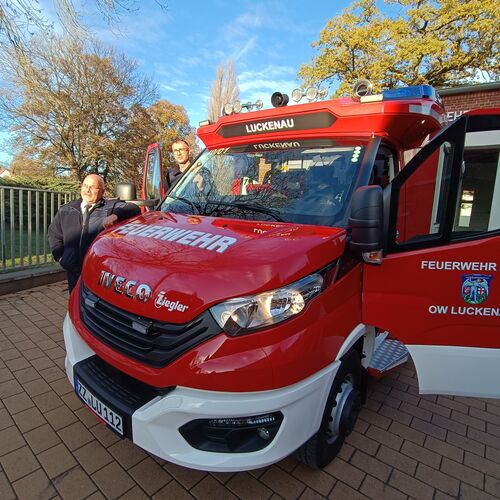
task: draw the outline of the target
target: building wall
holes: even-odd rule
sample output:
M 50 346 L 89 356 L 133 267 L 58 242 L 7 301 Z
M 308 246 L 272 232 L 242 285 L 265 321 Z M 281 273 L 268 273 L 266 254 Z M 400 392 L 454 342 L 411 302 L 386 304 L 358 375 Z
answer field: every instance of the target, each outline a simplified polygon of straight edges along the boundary
M 449 122 L 457 118 L 466 111 L 477 108 L 483 108 L 500 107 L 500 89 L 495 89 L 493 90 L 486 90 L 475 92 L 454 93 L 454 94 L 441 96 L 446 110 Z

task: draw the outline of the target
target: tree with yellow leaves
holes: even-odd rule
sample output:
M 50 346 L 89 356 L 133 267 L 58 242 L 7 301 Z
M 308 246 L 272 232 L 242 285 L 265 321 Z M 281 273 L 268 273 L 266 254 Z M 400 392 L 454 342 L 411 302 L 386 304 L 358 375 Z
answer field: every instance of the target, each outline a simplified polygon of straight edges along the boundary
M 391 16 L 384 16 L 377 8 L 375 0 L 360 0 L 337 16 L 329 20 L 320 34 L 319 40 L 313 43 L 319 52 L 312 62 L 301 67 L 298 73 L 306 85 L 336 82 L 340 84 L 336 94 L 340 95 L 350 90 L 355 81 L 367 78 L 374 84 L 376 90 L 404 85 L 429 84 L 438 87 L 488 80 L 499 79 L 498 43 L 500 30 L 500 3 L 496 0 L 385 0 L 386 4 L 392 4 Z

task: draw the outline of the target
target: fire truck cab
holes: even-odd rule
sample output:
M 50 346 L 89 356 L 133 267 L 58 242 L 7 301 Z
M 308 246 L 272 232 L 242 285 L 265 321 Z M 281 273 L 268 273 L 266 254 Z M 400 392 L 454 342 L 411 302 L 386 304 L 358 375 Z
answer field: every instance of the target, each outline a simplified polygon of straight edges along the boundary
M 472 111 L 444 129 L 445 113 L 431 86 L 417 86 L 371 95 L 282 106 L 288 98 L 280 93 L 273 96 L 274 109 L 234 113 L 200 127 L 197 134 L 207 147 L 154 210 L 101 233 L 87 254 L 81 279 L 71 296 L 64 326 L 67 374 L 82 402 L 116 433 L 164 459 L 192 468 L 216 471 L 246 470 L 269 465 L 295 452 L 309 467 L 322 468 L 334 458 L 354 425 L 363 400 L 367 373 L 380 375 L 412 357 L 417 370 L 420 392 L 490 397 L 500 397 L 500 296 L 498 262 L 500 251 L 500 110 Z M 146 163 L 144 197 L 155 198 L 162 194 L 160 151 L 153 147 Z

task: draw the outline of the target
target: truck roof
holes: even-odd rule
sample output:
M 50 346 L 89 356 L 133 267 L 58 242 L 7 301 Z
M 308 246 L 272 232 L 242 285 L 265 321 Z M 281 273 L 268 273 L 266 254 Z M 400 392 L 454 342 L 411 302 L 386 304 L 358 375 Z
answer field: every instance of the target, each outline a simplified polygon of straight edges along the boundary
M 444 109 L 439 100 L 435 98 L 433 89 L 429 86 L 418 86 L 409 88 L 427 88 L 432 90 L 422 97 L 408 97 L 401 93 L 385 93 L 378 96 L 370 96 L 365 99 L 347 97 L 241 113 L 222 117 L 214 124 L 200 126 L 197 133 L 208 149 L 231 147 L 246 144 L 266 143 L 276 141 L 304 140 L 322 138 L 329 138 L 340 141 L 344 137 L 369 138 L 375 136 L 382 136 L 404 149 L 409 149 L 420 145 L 425 138 L 441 129 L 446 121 Z

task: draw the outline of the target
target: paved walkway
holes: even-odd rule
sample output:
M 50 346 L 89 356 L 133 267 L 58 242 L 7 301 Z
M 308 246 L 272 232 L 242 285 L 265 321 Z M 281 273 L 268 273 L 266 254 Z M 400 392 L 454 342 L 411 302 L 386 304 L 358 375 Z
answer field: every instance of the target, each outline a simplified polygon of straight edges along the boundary
M 335 460 L 322 471 L 311 471 L 290 457 L 271 467 L 243 473 L 206 473 L 177 466 L 152 456 L 125 440 L 120 440 L 83 407 L 74 394 L 64 372 L 64 347 L 61 329 L 67 298 L 66 285 L 58 283 L 0 297 L 0 500 L 16 498 L 111 499 L 181 499 L 185 498 L 302 499 L 326 498 L 345 499 L 441 499 L 456 498 L 475 500 L 500 498 L 500 401 L 454 397 L 418 396 L 414 370 L 411 364 L 381 381 L 370 384 L 368 402 L 362 411 L 355 430 Z

